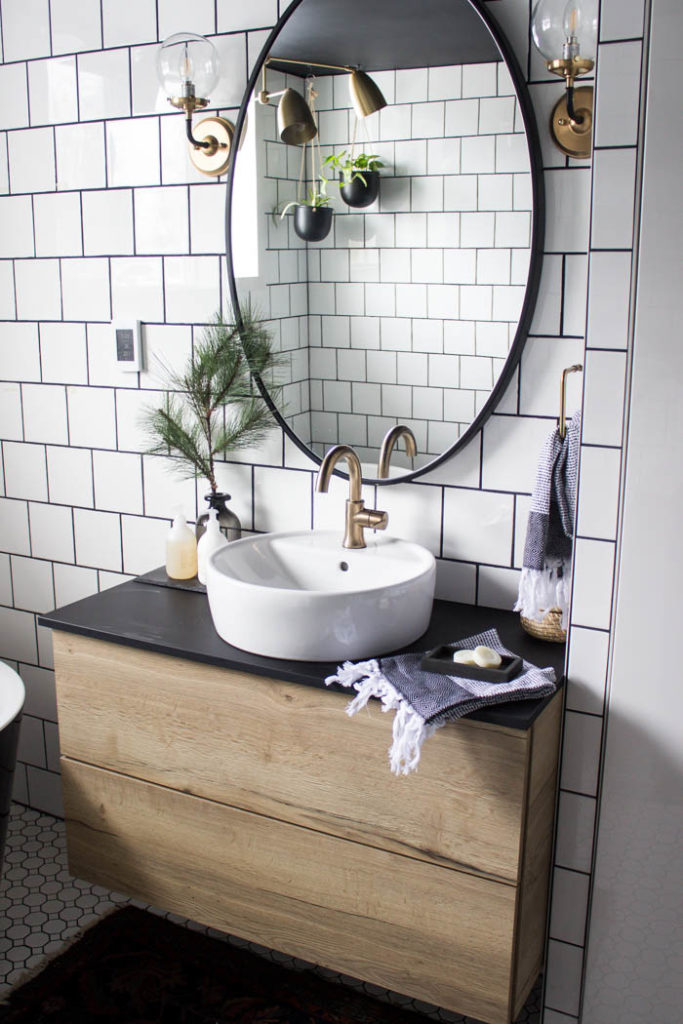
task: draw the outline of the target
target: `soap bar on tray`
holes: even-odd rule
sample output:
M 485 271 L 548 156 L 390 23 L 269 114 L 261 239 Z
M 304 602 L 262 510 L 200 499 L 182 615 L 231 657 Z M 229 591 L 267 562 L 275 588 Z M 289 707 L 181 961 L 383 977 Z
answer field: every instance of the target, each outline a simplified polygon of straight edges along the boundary
M 426 653 L 422 658 L 421 667 L 424 671 L 489 682 L 507 682 L 515 678 L 522 670 L 523 662 L 521 657 L 514 655 L 500 655 L 501 663 L 498 667 L 487 667 L 474 663 L 469 663 L 459 660 L 454 662 L 454 654 L 462 649 L 456 644 L 444 644 Z

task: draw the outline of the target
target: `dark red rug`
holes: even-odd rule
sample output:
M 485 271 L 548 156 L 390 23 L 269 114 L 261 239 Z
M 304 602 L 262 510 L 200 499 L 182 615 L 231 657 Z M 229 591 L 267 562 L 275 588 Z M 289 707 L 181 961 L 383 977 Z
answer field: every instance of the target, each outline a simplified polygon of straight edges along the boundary
M 427 1024 L 428 1017 L 390 1006 L 307 972 L 295 972 L 130 906 L 105 917 L 25 984 L 12 993 L 7 1005 L 0 1006 L 0 1023 L 5 1024 L 209 1024 Z

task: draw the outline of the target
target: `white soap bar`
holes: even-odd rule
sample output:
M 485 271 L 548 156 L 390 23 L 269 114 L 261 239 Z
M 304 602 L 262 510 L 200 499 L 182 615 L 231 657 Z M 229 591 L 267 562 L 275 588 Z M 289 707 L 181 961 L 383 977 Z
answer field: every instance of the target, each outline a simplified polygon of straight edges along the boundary
M 457 663 L 469 665 L 475 665 L 476 663 L 474 657 L 474 651 L 470 650 L 456 650 L 453 654 L 453 661 Z
M 486 646 L 481 645 L 476 647 L 473 653 L 474 663 L 484 668 L 496 668 L 501 665 L 502 659 L 499 653 L 492 649 Z

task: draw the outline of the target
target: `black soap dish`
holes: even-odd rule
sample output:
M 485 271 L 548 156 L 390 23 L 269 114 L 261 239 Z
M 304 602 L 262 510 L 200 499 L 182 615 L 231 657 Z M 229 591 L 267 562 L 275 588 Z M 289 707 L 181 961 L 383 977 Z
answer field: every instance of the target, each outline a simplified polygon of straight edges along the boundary
M 453 654 L 456 650 L 463 649 L 457 644 L 447 644 L 439 646 L 425 654 L 421 661 L 421 667 L 423 671 L 494 683 L 508 682 L 516 677 L 523 667 L 523 661 L 521 657 L 514 655 L 505 655 L 501 654 L 502 662 L 498 668 L 489 668 L 453 662 Z

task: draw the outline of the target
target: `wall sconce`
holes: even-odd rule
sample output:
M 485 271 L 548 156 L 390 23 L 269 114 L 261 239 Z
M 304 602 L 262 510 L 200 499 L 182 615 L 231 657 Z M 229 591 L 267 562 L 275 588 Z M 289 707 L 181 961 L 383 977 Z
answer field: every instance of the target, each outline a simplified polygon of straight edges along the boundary
M 357 118 L 363 118 L 385 107 L 387 103 L 381 91 L 374 81 L 364 72 L 348 66 L 341 66 L 307 61 L 274 57 L 266 60 L 263 67 L 263 87 L 257 98 L 260 103 L 267 104 L 270 98 L 282 96 L 278 110 L 278 129 L 282 140 L 288 144 L 299 145 L 311 140 L 318 133 L 307 105 L 300 94 L 291 89 L 275 93 L 269 93 L 266 89 L 266 67 L 271 63 L 290 64 L 308 68 L 319 68 L 346 72 L 350 76 L 349 85 L 351 99 Z
M 545 59 L 548 70 L 564 78 L 566 86 L 565 94 L 554 107 L 551 117 L 550 128 L 554 142 L 565 155 L 577 159 L 590 158 L 593 120 L 593 88 L 588 86 L 574 88 L 575 79 L 593 70 L 596 52 L 598 15 L 596 0 L 538 0 L 532 12 L 532 34 L 535 45 Z
M 170 104 L 185 111 L 187 137 L 191 145 L 190 158 L 195 167 L 203 173 L 212 176 L 219 176 L 227 171 L 235 126 L 229 121 L 218 116 L 212 116 L 202 119 L 193 130 L 192 119 L 194 111 L 206 107 L 209 102 L 209 95 L 219 79 L 219 58 L 216 49 L 208 39 L 191 33 L 177 33 L 167 38 L 160 47 L 157 54 L 157 75 Z
M 289 88 L 275 92 L 268 92 L 266 85 L 266 69 L 268 61 L 263 64 L 262 79 L 262 88 L 257 97 L 258 102 L 263 105 L 268 105 L 271 99 L 280 97 L 277 114 L 278 131 L 281 139 L 286 145 L 302 145 L 311 140 L 317 135 L 317 128 L 311 110 L 303 97 L 293 89 Z

